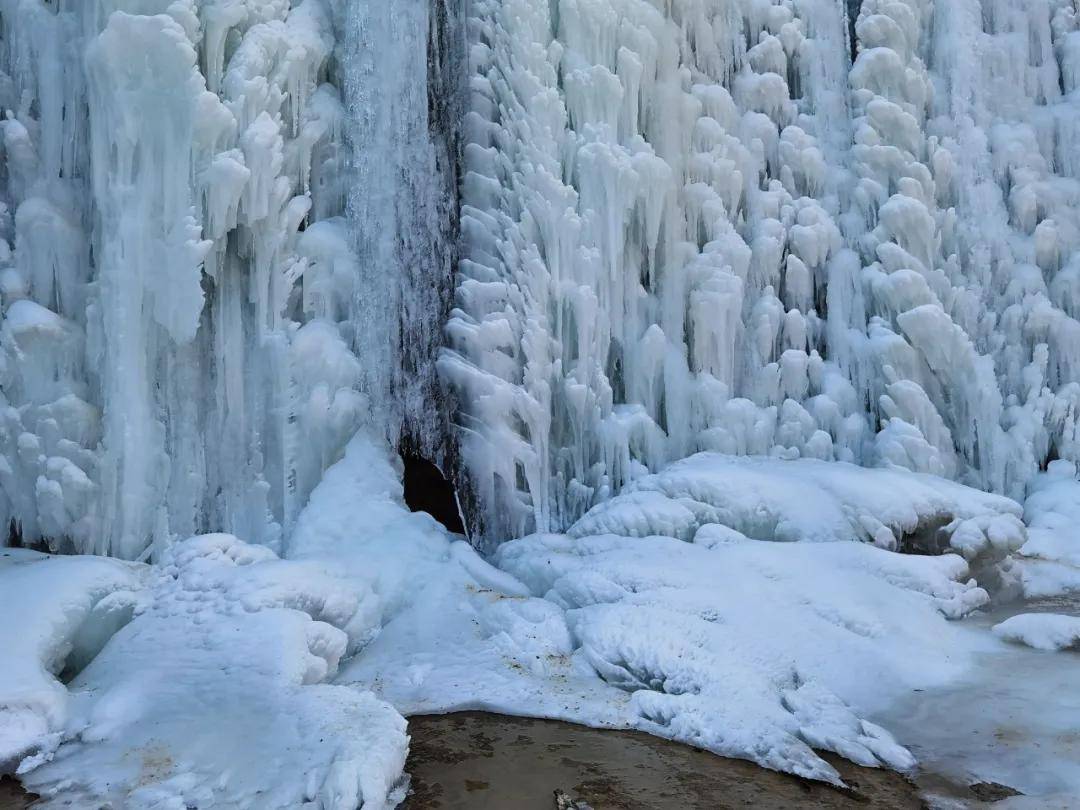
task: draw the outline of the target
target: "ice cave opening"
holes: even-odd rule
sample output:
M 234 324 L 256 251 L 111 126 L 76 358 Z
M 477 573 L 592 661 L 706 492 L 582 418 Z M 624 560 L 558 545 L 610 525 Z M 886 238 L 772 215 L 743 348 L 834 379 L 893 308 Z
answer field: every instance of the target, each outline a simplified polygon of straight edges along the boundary
M 439 466 L 405 442 L 400 452 L 403 468 L 404 502 L 411 511 L 428 513 L 452 534 L 467 535 L 462 513 L 460 498 L 454 485 Z

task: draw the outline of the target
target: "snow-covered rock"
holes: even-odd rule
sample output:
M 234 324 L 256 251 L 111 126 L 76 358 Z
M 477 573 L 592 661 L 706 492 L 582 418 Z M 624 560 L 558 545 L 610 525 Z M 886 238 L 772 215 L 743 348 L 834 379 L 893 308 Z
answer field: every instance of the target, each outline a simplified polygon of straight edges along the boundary
M 1080 617 L 1047 613 L 1027 613 L 1014 616 L 1001 623 L 994 626 L 993 631 L 1000 638 L 1042 650 L 1053 651 L 1073 649 L 1080 649 Z

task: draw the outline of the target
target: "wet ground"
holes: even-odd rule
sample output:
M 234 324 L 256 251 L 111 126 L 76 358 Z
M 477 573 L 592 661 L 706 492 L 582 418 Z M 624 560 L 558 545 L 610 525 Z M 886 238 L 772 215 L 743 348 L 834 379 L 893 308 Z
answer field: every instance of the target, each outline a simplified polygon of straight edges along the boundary
M 873 720 L 889 729 L 918 759 L 926 775 L 917 778 L 927 797 L 957 798 L 950 785 L 998 783 L 1031 798 L 1033 808 L 1080 808 L 1077 789 L 1080 779 L 1080 652 L 1047 652 L 995 641 L 990 632 L 992 626 L 1018 613 L 1049 612 L 1080 616 L 1080 598 L 1075 597 L 1012 603 L 974 614 L 961 623 L 969 631 L 987 642 L 968 675 L 947 688 L 914 694 Z
M 14 779 L 5 776 L 0 778 L 0 810 L 22 810 L 29 807 L 32 797 L 28 796 Z
M 562 790 L 569 798 L 584 801 L 595 810 L 724 810 L 728 808 L 753 808 L 760 810 L 799 808 L 870 808 L 892 810 L 924 807 L 915 786 L 902 776 L 885 770 L 860 768 L 831 755 L 825 755 L 852 788 L 851 792 L 766 770 L 748 762 L 724 758 L 637 732 L 598 730 L 557 722 L 471 712 L 439 716 L 410 717 L 411 753 L 407 768 L 412 777 L 412 793 L 403 807 L 407 810 L 457 809 L 470 810 L 555 810 L 555 790 Z

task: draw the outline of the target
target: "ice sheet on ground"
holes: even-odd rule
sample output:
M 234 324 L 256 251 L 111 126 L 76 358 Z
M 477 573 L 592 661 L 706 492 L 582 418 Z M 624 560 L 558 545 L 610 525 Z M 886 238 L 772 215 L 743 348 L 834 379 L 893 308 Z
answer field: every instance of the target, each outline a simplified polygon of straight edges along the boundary
M 837 774 L 813 750 L 834 750 L 862 764 L 909 768 L 914 760 L 883 728 L 865 719 L 916 689 L 944 688 L 964 675 L 978 646 L 949 622 L 988 602 L 961 555 L 905 556 L 865 542 L 771 542 L 746 535 L 824 540 L 821 534 L 803 534 L 798 509 L 816 505 L 816 520 L 835 528 L 834 539 L 856 540 L 867 519 L 900 528 L 946 517 L 987 527 L 1015 522 L 1015 503 L 957 488 L 953 503 L 940 494 L 953 486 L 901 472 L 859 480 L 856 468 L 698 456 L 639 483 L 631 493 L 584 517 L 567 535 L 535 535 L 502 545 L 492 564 L 425 514 L 410 514 L 403 500 L 399 463 L 386 445 L 360 433 L 314 491 L 282 558 L 228 535 L 204 535 L 175 545 L 154 572 L 153 582 L 131 600 L 134 616 L 70 685 L 72 706 L 53 759 L 23 763 L 26 784 L 57 802 L 111 800 L 137 807 L 170 801 L 270 808 L 308 800 L 315 807 L 379 807 L 392 800 L 407 748 L 402 714 L 472 708 L 563 719 L 600 727 L 633 728 L 813 778 L 837 781 Z M 601 518 L 624 534 L 594 534 L 587 529 Z M 759 523 L 722 510 L 738 501 Z M 887 484 L 891 498 L 876 495 Z
M 970 665 L 961 677 L 948 685 L 911 694 L 872 718 L 889 728 L 919 759 L 921 770 L 964 784 L 994 782 L 1012 787 L 1025 795 L 993 806 L 1017 810 L 1055 810 L 1080 806 L 1080 738 L 1075 734 L 1080 725 L 1080 691 L 1076 689 L 1077 653 L 1069 652 L 1051 654 L 1002 640 L 989 631 L 1018 610 L 1034 611 L 1046 607 L 1080 617 L 1080 603 L 1074 599 L 1024 605 L 1006 605 L 988 612 L 980 611 L 953 627 L 966 637 L 957 646 L 972 650 Z
M 810 749 L 831 749 L 864 764 L 909 767 L 913 761 L 886 731 L 860 718 L 910 690 L 947 683 L 962 674 L 967 654 L 945 616 L 959 616 L 989 601 L 960 556 L 903 556 L 863 543 L 775 543 L 752 540 L 736 530 L 701 519 L 699 543 L 658 536 L 590 535 L 585 530 L 598 515 L 588 515 L 566 535 L 538 535 L 504 544 L 493 559 L 513 580 L 487 566 L 466 545 L 424 535 L 422 556 L 406 549 L 418 540 L 403 528 L 421 519 L 404 513 L 398 492 L 384 488 L 380 504 L 330 497 L 330 486 L 363 486 L 375 464 L 355 440 L 345 461 L 331 471 L 309 509 L 314 520 L 327 521 L 354 561 L 342 567 L 374 583 L 372 591 L 397 608 L 375 640 L 344 668 L 338 682 L 367 684 L 406 714 L 474 709 L 565 719 L 596 726 L 633 728 L 818 779 L 837 780 L 835 772 Z M 702 504 L 715 492 L 767 500 L 777 524 L 794 527 L 797 511 L 828 491 L 804 475 L 801 495 L 783 500 L 783 488 L 800 475 L 769 477 L 770 464 L 728 464 L 723 457 L 701 456 L 655 479 L 697 494 Z M 893 499 L 875 499 L 866 493 L 876 484 L 835 483 L 827 504 L 841 538 L 855 534 L 845 514 L 891 504 L 885 517 L 948 513 L 966 518 L 1014 515 L 1017 505 L 963 489 L 950 505 L 928 479 L 892 475 Z M 687 500 L 641 486 L 606 512 L 609 517 L 631 508 L 645 525 L 656 527 Z M 393 590 L 396 575 L 376 575 L 384 566 L 367 564 L 386 542 L 426 584 L 405 594 Z M 293 546 L 292 553 L 325 558 L 329 567 L 339 556 L 315 538 L 332 536 L 322 529 Z M 674 521 L 665 527 L 684 538 Z

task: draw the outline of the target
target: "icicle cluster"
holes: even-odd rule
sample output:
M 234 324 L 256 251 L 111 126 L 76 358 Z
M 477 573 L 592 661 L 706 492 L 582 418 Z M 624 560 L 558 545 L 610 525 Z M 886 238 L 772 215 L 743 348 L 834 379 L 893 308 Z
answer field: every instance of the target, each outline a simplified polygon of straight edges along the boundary
M 1017 497 L 1048 459 L 1080 460 L 1080 157 L 1080 14 L 1071 0 L 473 0 L 463 64 L 453 0 L 0 0 L 0 132 L 3 156 L 0 189 L 0 520 L 28 540 L 131 556 L 202 529 L 227 530 L 271 546 L 288 533 L 309 492 L 361 422 L 443 461 L 446 410 L 432 358 L 461 404 L 456 423 L 472 502 L 488 539 L 563 527 L 643 474 L 699 450 L 844 461 L 930 472 Z M 451 312 L 448 295 L 460 218 L 460 257 Z M 469 83 L 465 109 L 460 109 L 457 83 Z
M 399 373 L 403 343 L 430 359 L 441 319 L 439 285 L 427 280 L 426 314 L 409 313 L 422 337 L 406 339 L 391 330 L 404 303 L 396 287 L 406 265 L 428 276 L 447 255 L 444 230 L 428 227 L 448 206 L 435 146 L 428 137 L 427 76 L 428 0 L 403 3 L 395 19 L 378 4 L 304 0 L 0 0 L 0 100 L 3 165 L 0 241 L 0 521 L 27 541 L 48 540 L 56 547 L 134 557 L 204 529 L 226 530 L 273 546 L 286 534 L 308 495 L 363 420 L 393 438 L 409 427 L 407 405 L 388 408 L 389 398 L 408 386 L 428 392 L 435 371 L 421 358 Z M 394 240 L 401 231 L 429 234 L 399 250 Z
M 462 396 L 461 437 L 489 537 L 559 528 L 645 471 L 698 450 L 842 460 L 931 472 L 1016 496 L 1048 457 L 1077 457 L 1080 244 L 1076 144 L 1080 39 L 1072 0 L 743 0 L 720 4 L 697 0 L 476 0 L 470 25 L 471 111 L 467 117 L 462 216 L 464 251 L 442 370 Z

